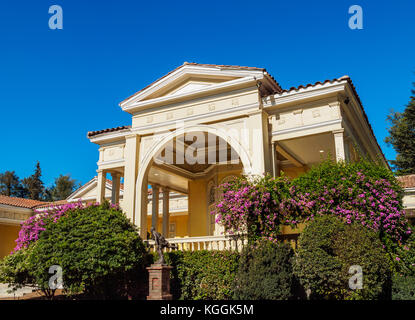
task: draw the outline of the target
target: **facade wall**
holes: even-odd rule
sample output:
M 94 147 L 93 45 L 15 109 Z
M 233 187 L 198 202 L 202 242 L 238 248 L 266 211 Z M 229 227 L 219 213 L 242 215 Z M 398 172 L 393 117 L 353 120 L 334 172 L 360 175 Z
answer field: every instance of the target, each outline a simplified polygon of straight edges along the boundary
M 15 240 L 18 238 L 18 234 L 20 230 L 20 226 L 16 225 L 8 225 L 0 224 L 0 259 L 4 257 L 5 256 L 9 255 L 16 245 Z

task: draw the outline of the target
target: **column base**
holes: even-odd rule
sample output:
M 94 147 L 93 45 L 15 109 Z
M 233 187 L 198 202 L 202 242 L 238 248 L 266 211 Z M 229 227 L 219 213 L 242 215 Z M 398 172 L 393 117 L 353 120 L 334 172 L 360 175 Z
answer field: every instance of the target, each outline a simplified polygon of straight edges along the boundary
M 172 296 L 170 293 L 170 272 L 173 267 L 171 266 L 159 264 L 152 264 L 151 266 L 146 268 L 149 273 L 149 295 L 147 296 L 147 300 L 172 300 Z

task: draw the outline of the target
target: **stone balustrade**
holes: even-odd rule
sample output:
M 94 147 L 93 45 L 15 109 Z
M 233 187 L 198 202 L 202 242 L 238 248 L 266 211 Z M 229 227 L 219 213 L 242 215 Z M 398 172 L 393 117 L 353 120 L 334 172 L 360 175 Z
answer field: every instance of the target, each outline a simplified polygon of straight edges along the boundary
M 198 237 L 176 238 L 170 238 L 165 240 L 172 244 L 176 244 L 179 250 L 185 251 L 214 250 L 224 250 L 241 251 L 243 247 L 247 242 L 247 240 L 237 239 L 224 235 L 219 236 L 206 236 Z M 154 240 L 145 240 L 151 247 L 151 251 L 155 250 L 154 249 Z M 165 249 L 165 251 L 172 251 L 172 249 Z

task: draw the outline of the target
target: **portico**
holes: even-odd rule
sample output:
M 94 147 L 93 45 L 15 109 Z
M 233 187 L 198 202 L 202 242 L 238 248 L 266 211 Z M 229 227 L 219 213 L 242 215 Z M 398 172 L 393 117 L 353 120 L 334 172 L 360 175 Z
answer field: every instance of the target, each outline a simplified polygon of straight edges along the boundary
M 220 195 L 218 185 L 241 175 L 253 176 L 268 173 L 278 176 L 282 173 L 289 177 L 294 178 L 329 156 L 339 161 L 354 161 L 360 154 L 375 158 L 382 154 L 350 78 L 344 77 L 310 85 L 284 90 L 266 70 L 261 68 L 186 63 L 120 103 L 120 108 L 131 115 L 131 125 L 89 132 L 88 137 L 90 141 L 99 145 L 97 200 L 104 201 L 107 175 L 111 174 L 112 186 L 111 203 L 120 203 L 120 181 L 123 180 L 123 197 L 121 206 L 126 214 L 139 228 L 140 235 L 146 240 L 151 225 L 168 238 L 179 233 L 174 231 L 180 229 L 181 241 L 200 247 L 204 237 L 223 238 L 223 230 L 215 224 L 214 212 L 215 203 Z M 188 200 L 188 215 L 173 227 L 170 221 L 171 211 L 170 202 L 172 193 L 185 195 Z M 151 220 L 147 217 L 151 205 Z

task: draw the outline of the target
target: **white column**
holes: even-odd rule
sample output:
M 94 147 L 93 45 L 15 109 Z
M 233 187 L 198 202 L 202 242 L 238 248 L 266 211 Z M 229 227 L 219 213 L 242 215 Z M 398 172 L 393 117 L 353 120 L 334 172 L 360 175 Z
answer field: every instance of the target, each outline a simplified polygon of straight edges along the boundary
M 100 170 L 97 170 L 98 175 L 97 188 L 97 194 L 96 201 L 99 203 L 103 203 L 105 199 L 105 195 L 106 179 L 106 173 L 104 170 L 98 169 Z
M 168 238 L 169 236 L 169 198 L 170 192 L 169 188 L 165 187 L 163 187 L 163 212 L 162 229 L 162 233 L 165 238 Z
M 141 228 L 141 218 L 140 213 L 135 212 L 135 206 L 136 192 L 140 192 L 140 189 L 136 190 L 139 157 L 138 156 L 140 144 L 140 137 L 136 135 L 130 135 L 126 137 L 125 154 L 124 186 L 123 208 L 128 218 L 137 225 L 137 227 Z
M 268 173 L 272 173 L 272 157 L 270 153 L 270 148 L 268 126 L 268 120 L 267 115 L 263 110 L 259 110 L 249 114 L 246 127 L 248 129 L 249 141 L 249 148 L 250 154 L 252 161 L 252 174 L 257 175 L 262 175 Z
M 278 153 L 276 149 L 276 142 L 272 142 L 271 144 L 272 160 L 272 169 L 273 177 L 278 177 L 280 176 L 279 167 Z
M 153 184 L 152 187 L 152 226 L 157 232 L 158 223 L 159 203 L 159 186 L 155 184 Z
M 120 179 L 121 177 L 119 173 L 111 173 L 112 179 L 112 190 L 111 203 L 113 204 L 117 204 L 119 203 L 120 185 Z
M 344 137 L 344 129 L 338 129 L 340 130 L 333 131 L 335 147 L 336 156 L 336 160 L 337 162 L 341 161 L 345 161 L 345 156 Z
M 139 228 L 140 235 L 142 239 L 148 239 L 147 235 L 148 230 L 147 228 L 148 220 L 148 204 L 149 200 L 148 191 L 148 182 L 147 178 L 144 178 L 141 188 L 136 192 L 140 193 L 138 195 L 136 211 L 136 224 Z

